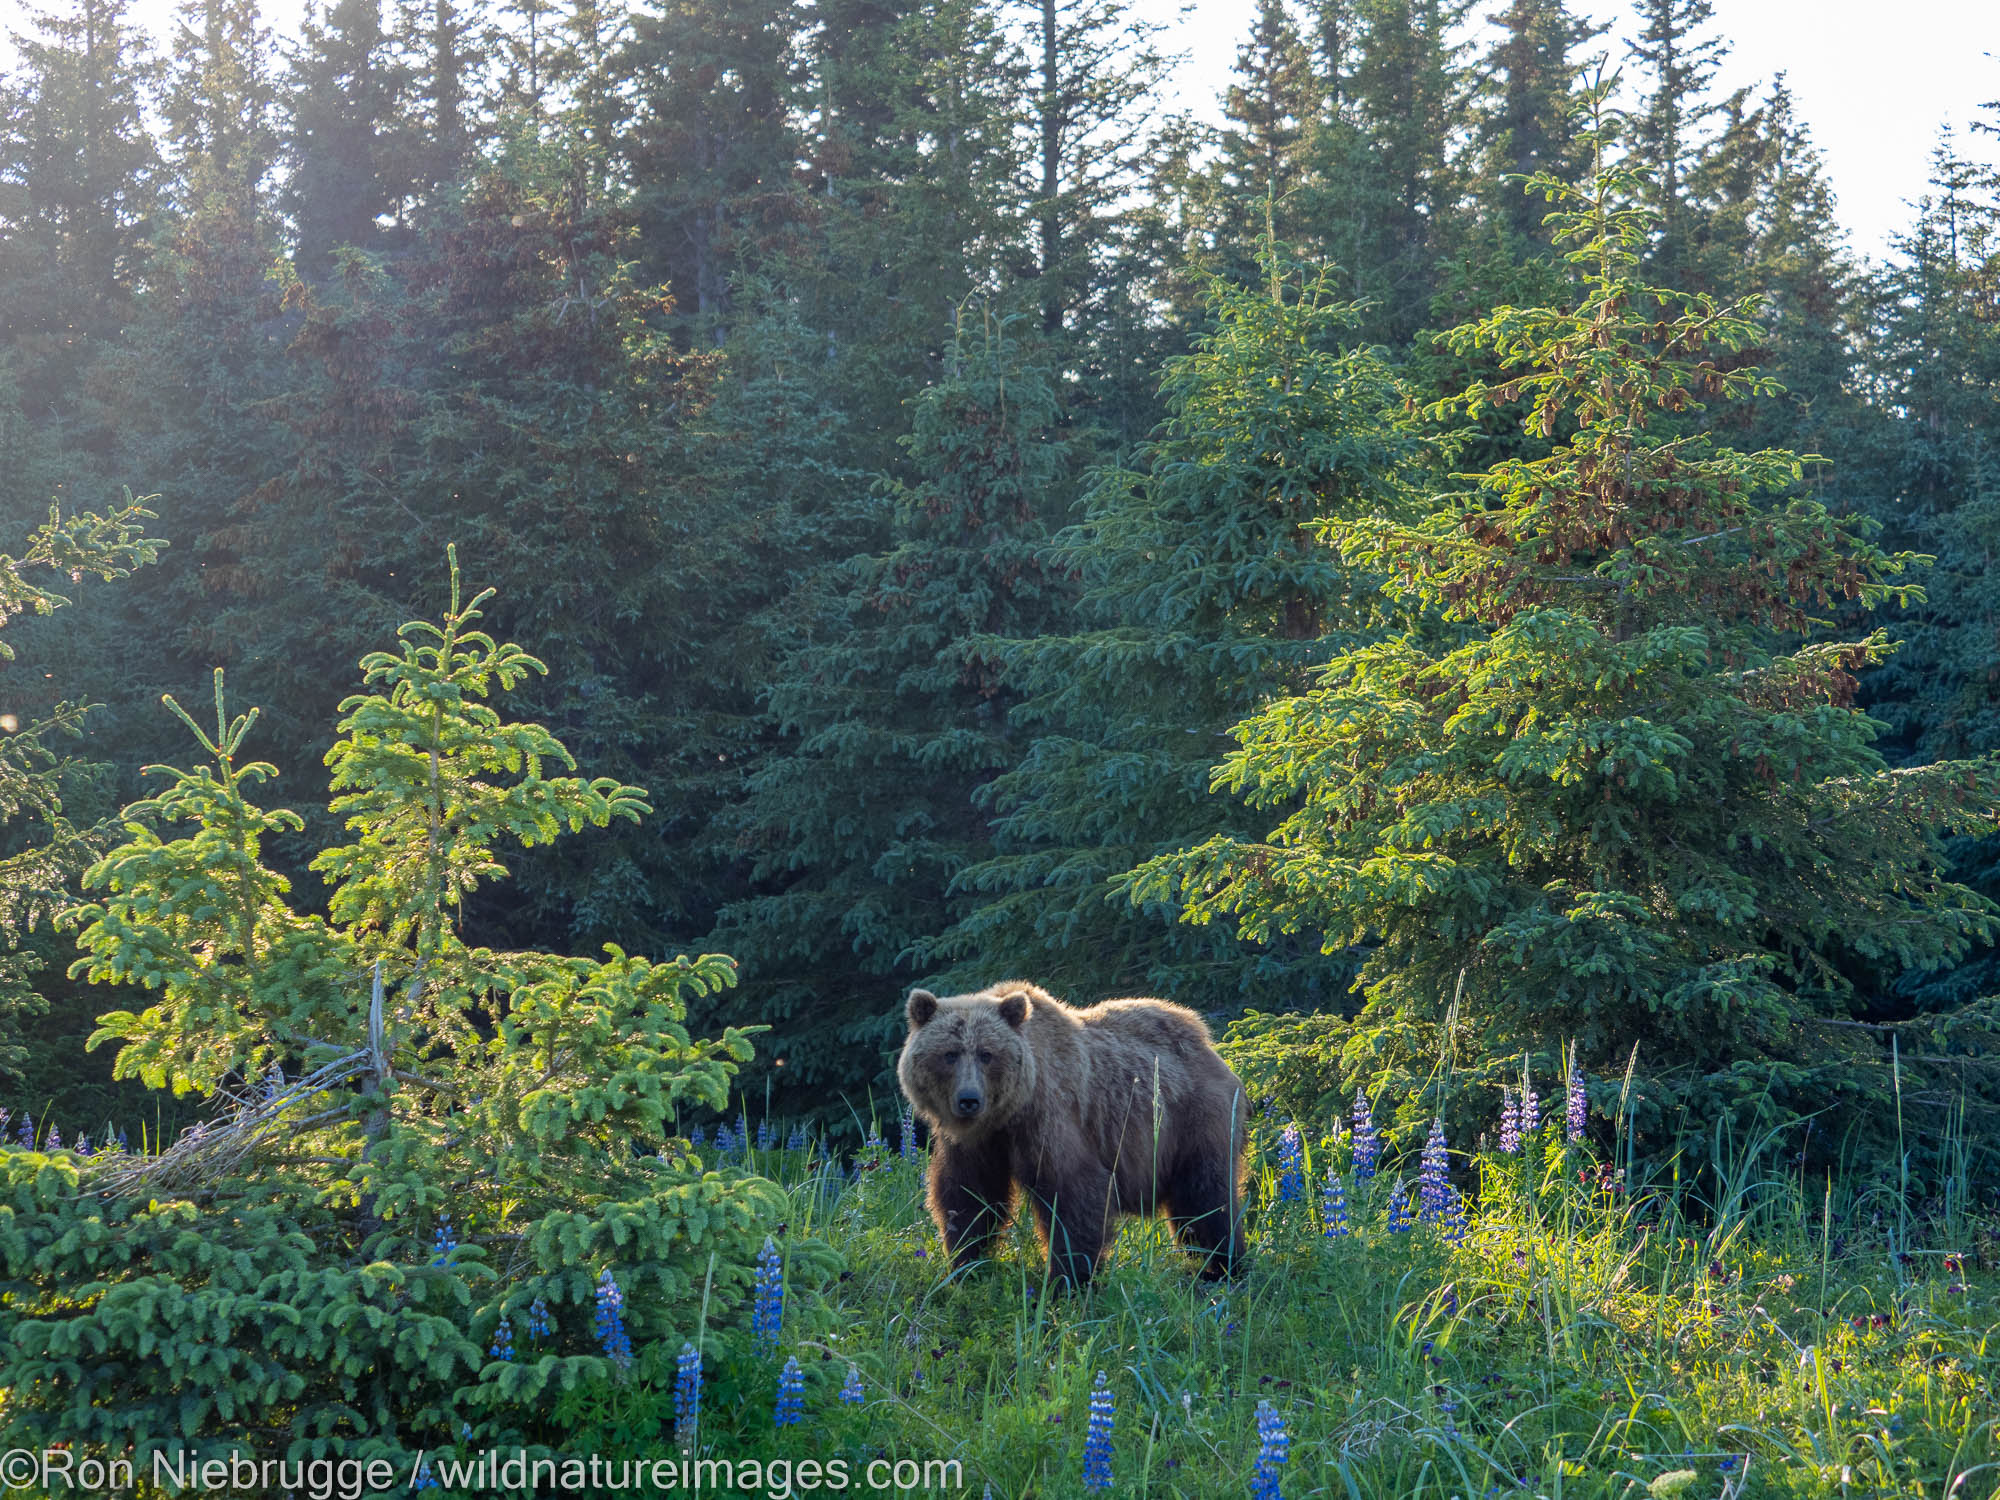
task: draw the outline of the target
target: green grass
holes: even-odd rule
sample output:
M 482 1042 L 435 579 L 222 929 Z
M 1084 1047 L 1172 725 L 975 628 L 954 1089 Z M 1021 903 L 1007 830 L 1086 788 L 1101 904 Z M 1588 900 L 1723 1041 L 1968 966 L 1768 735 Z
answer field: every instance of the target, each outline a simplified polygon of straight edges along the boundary
M 1994 1377 L 2000 1330 L 1993 1228 L 1958 1209 L 1929 1224 L 1874 1196 L 1759 1176 L 1750 1151 L 1705 1204 L 1586 1187 L 1550 1132 L 1522 1159 L 1485 1159 L 1469 1236 L 1455 1248 L 1432 1226 L 1393 1236 L 1382 1228 L 1387 1181 L 1349 1185 L 1354 1235 L 1329 1240 L 1317 1220 L 1318 1196 L 1252 1213 L 1248 1272 L 1234 1285 L 1200 1283 L 1159 1223 L 1128 1223 L 1098 1282 L 1083 1296 L 1043 1295 L 1044 1257 L 1019 1224 L 990 1263 L 952 1279 L 922 1205 L 921 1162 L 887 1157 L 852 1183 L 803 1153 L 767 1152 L 757 1164 L 792 1192 L 795 1230 L 824 1236 L 846 1257 L 839 1280 L 793 1290 L 824 1304 L 793 1319 L 786 1342 L 808 1368 L 806 1422 L 776 1434 L 754 1370 L 730 1372 L 732 1399 L 705 1414 L 700 1449 L 725 1458 L 844 1458 L 857 1474 L 869 1459 L 959 1460 L 969 1495 L 1079 1495 L 1090 1384 L 1104 1370 L 1116 1397 L 1112 1494 L 1197 1497 L 1248 1496 L 1257 1452 L 1255 1406 L 1268 1398 L 1291 1436 L 1284 1496 L 1863 1496 L 1987 1497 L 2000 1492 Z M 859 1409 L 834 1398 L 851 1362 L 869 1397 Z M 1254 1202 L 1274 1198 L 1265 1141 Z

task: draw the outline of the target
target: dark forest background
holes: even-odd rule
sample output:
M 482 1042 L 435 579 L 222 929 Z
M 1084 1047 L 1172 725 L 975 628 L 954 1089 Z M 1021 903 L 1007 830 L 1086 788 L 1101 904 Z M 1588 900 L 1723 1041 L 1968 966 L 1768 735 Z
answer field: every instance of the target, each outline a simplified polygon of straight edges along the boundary
M 1116 884 L 1146 860 L 1267 821 L 1207 788 L 1231 727 L 1367 630 L 1347 573 L 1290 542 L 1313 517 L 1411 503 L 1534 443 L 1507 419 L 1446 428 L 1417 414 L 1480 373 L 1437 336 L 1498 306 L 1568 300 L 1572 278 L 1519 174 L 1589 175 L 1581 97 L 1609 46 L 1559 0 L 1264 0 L 1250 22 L 1218 129 L 1162 113 L 1163 39 L 1109 0 L 413 0 L 333 0 L 281 45 L 248 0 L 189 0 L 162 55 L 113 0 L 25 12 L 0 94 L 0 456 L 10 544 L 46 515 L 148 493 L 169 550 L 128 580 L 79 583 L 74 608 L 17 626 L 0 706 L 27 721 L 65 701 L 98 704 L 61 774 L 71 817 L 86 824 L 142 793 L 142 767 L 189 750 L 160 694 L 196 703 L 219 664 L 308 826 L 280 866 L 326 843 L 323 755 L 361 655 L 442 606 L 447 542 L 497 598 L 487 622 L 550 664 L 531 704 L 589 772 L 646 787 L 656 813 L 640 825 L 521 854 L 473 911 L 478 936 L 507 946 L 734 954 L 744 982 L 693 1022 L 772 1024 L 748 1091 L 833 1118 L 886 1084 L 903 991 L 1031 977 L 1072 998 L 1163 993 L 1209 1013 L 1351 1010 L 1353 959 L 1306 937 L 1253 946 Z M 1759 345 L 1738 355 L 1784 387 L 1714 414 L 1719 442 L 1825 456 L 1805 484 L 1829 508 L 1878 520 L 1881 546 L 1932 554 L 1924 602 L 1879 611 L 1900 649 L 1859 686 L 1897 766 L 2000 750 L 2000 587 L 1986 572 L 2000 529 L 2000 181 L 1944 137 L 1886 264 L 1850 252 L 1819 159 L 1781 79 L 1723 97 L 1711 85 L 1726 46 L 1704 0 L 1639 0 L 1637 41 L 1619 50 L 1617 151 L 1647 183 L 1649 279 L 1724 299 L 1758 295 Z M 42 927 L 26 941 L 46 956 L 6 1093 L 78 1118 L 118 1111 L 107 1058 L 81 1049 L 105 1000 L 64 979 L 67 941 Z M 1989 946 L 1943 969 L 1853 964 L 1850 1015 L 1868 1025 L 1947 1011 L 2000 989 Z M 1306 353 L 1331 360 L 1348 395 L 1323 409 L 1256 399 Z M 1956 878 L 2000 896 L 2000 847 L 1958 840 Z

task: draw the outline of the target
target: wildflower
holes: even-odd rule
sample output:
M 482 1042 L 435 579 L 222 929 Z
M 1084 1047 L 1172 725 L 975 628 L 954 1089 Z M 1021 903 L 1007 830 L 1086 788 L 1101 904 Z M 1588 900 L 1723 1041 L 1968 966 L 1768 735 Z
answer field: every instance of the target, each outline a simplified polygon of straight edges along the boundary
M 1446 1141 L 1441 1119 L 1434 1119 L 1423 1154 L 1419 1180 L 1419 1217 L 1422 1222 L 1434 1222 L 1441 1218 L 1446 1207 L 1448 1182 L 1448 1162 Z
M 807 1137 L 802 1124 L 795 1124 L 786 1140 L 786 1151 L 797 1151 L 804 1150 L 807 1145 Z
M 912 1113 L 906 1108 L 901 1111 L 899 1119 L 900 1139 L 900 1154 L 905 1159 L 914 1159 L 917 1153 L 916 1127 Z
M 411 1482 L 411 1489 L 420 1490 L 441 1487 L 433 1473 L 428 1458 L 422 1460 Z
M 437 1266 L 447 1265 L 459 1242 L 450 1222 L 449 1215 L 441 1215 L 434 1236 L 432 1265 Z
M 773 1131 L 768 1119 L 762 1119 L 758 1127 L 756 1140 L 758 1152 L 765 1152 L 772 1149 L 774 1142 Z
M 78 1140 L 74 1149 L 76 1155 L 86 1157 L 92 1154 L 90 1138 L 87 1133 L 79 1136 Z
M 551 1324 L 548 1307 L 544 1295 L 538 1294 L 530 1305 L 528 1312 L 528 1332 L 531 1337 L 542 1338 L 548 1337 L 551 1332 Z
M 122 1154 L 129 1152 L 128 1134 L 121 1128 L 117 1134 L 117 1149 Z
M 717 1127 L 714 1143 L 715 1152 L 719 1159 L 732 1153 L 736 1145 L 733 1132 L 729 1124 L 725 1122 Z
M 845 1379 L 838 1393 L 839 1400 L 846 1404 L 862 1405 L 865 1401 L 865 1395 L 858 1367 L 850 1362 Z
M 1297 1124 L 1289 1124 L 1281 1134 L 1278 1149 L 1278 1195 L 1281 1202 L 1298 1201 L 1304 1199 L 1303 1146 L 1301 1133 Z
M 1587 1098 L 1584 1075 L 1573 1059 L 1567 1081 L 1566 1110 L 1566 1140 L 1576 1142 L 1583 1137 L 1587 1122 Z
M 31 1114 L 24 1113 L 17 1129 L 17 1140 L 23 1147 L 32 1146 L 35 1138 L 35 1123 Z
M 775 1352 L 783 1320 L 783 1276 L 782 1257 L 772 1238 L 768 1236 L 758 1256 L 752 1317 L 753 1342 L 764 1352 Z
M 1499 1149 L 1503 1154 L 1512 1155 L 1517 1153 L 1521 1146 L 1521 1132 L 1519 1115 L 1515 1099 L 1511 1091 L 1503 1089 L 1503 1105 L 1500 1124 Z
M 61 1150 L 63 1145 L 62 1135 L 58 1126 L 51 1126 L 48 1133 L 45 1149 L 49 1151 Z
M 622 1315 L 623 1296 L 608 1266 L 602 1274 L 596 1289 L 597 1309 L 593 1325 L 605 1356 L 621 1374 L 630 1366 L 632 1359 L 632 1345 Z
M 1443 1217 L 1443 1234 L 1447 1242 L 1453 1245 L 1464 1244 L 1468 1230 L 1462 1195 L 1455 1185 L 1446 1184 L 1446 1201 Z
M 675 1416 L 674 1433 L 676 1442 L 684 1446 L 692 1443 L 698 1428 L 702 1385 L 702 1363 L 700 1354 L 691 1343 L 685 1343 L 677 1359 L 674 1401 Z
M 802 1371 L 796 1357 L 789 1357 L 780 1373 L 774 1415 L 774 1425 L 781 1428 L 801 1422 L 803 1411 L 803 1382 Z
M 1083 1483 L 1086 1490 L 1102 1490 L 1111 1488 L 1111 1432 L 1115 1415 L 1115 1403 L 1105 1373 L 1099 1371 L 1091 1395 L 1083 1465 Z
M 1322 1212 L 1325 1237 L 1341 1237 L 1349 1234 L 1346 1199 L 1343 1182 L 1331 1165 L 1327 1173 L 1322 1204 Z
M 1372 1112 L 1367 1095 L 1365 1091 L 1357 1093 L 1352 1110 L 1353 1132 L 1353 1167 L 1357 1180 L 1367 1180 L 1375 1175 L 1380 1146 L 1379 1136 L 1372 1118 Z
M 698 1123 L 689 1129 L 687 1136 L 691 1147 L 699 1149 L 706 1146 L 706 1133 L 704 1127 Z
M 1519 1128 L 1524 1137 L 1533 1136 L 1540 1128 L 1539 1100 L 1530 1077 L 1524 1069 L 1524 1073 L 1519 1106 Z
M 1408 1197 L 1404 1184 L 1400 1180 L 1393 1186 L 1387 1206 L 1388 1230 L 1392 1233 L 1406 1232 L 1414 1226 L 1410 1215 Z
M 492 1359 L 509 1362 L 513 1361 L 513 1332 L 510 1318 L 502 1317 L 495 1331 L 494 1341 L 489 1350 L 489 1355 Z
M 1251 1488 L 1251 1500 L 1282 1500 L 1278 1470 L 1289 1460 L 1289 1440 L 1283 1419 L 1268 1399 L 1260 1399 L 1256 1414 L 1257 1431 L 1260 1442 Z

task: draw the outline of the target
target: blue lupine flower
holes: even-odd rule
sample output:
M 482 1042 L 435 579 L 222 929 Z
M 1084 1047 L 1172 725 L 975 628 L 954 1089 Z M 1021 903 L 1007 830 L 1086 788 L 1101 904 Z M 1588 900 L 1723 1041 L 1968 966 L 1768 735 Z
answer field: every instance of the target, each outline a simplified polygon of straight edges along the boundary
M 1344 1184 L 1334 1167 L 1329 1166 L 1323 1194 L 1322 1209 L 1325 1237 L 1341 1237 L 1349 1234 L 1348 1217 Z
M 1102 1490 L 1111 1488 L 1111 1433 L 1115 1416 L 1115 1403 L 1105 1373 L 1099 1371 L 1091 1395 L 1083 1465 L 1083 1483 L 1086 1490 Z
M 762 1152 L 771 1150 L 774 1143 L 773 1131 L 768 1118 L 760 1120 L 756 1138 L 758 1151 Z
M 1444 1237 L 1449 1244 L 1458 1245 L 1464 1243 L 1468 1230 L 1462 1195 L 1455 1185 L 1446 1183 L 1446 1201 L 1442 1219 Z
M 121 1154 L 129 1152 L 128 1136 L 122 1128 L 117 1133 L 117 1149 Z
M 692 1443 L 698 1428 L 702 1390 L 702 1361 L 699 1351 L 690 1343 L 685 1343 L 677 1359 L 674 1401 L 675 1411 L 674 1435 L 677 1442 L 684 1446 Z
M 92 1148 L 88 1134 L 79 1135 L 74 1151 L 76 1155 L 86 1157 L 92 1155 Z
M 838 1393 L 840 1402 L 859 1405 L 865 1403 L 865 1394 L 858 1367 L 850 1362 L 845 1379 Z
M 774 1415 L 774 1425 L 781 1428 L 801 1422 L 803 1411 L 803 1380 L 802 1371 L 796 1357 L 789 1357 L 780 1373 Z
M 753 1341 L 762 1352 L 774 1352 L 779 1339 L 783 1316 L 783 1276 L 782 1257 L 772 1238 L 768 1236 L 758 1255 L 752 1316 Z
M 17 1140 L 23 1146 L 31 1146 L 35 1138 L 35 1123 L 31 1114 L 24 1113 L 17 1128 Z
M 886 1148 L 877 1123 L 871 1119 L 868 1135 L 864 1141 L 863 1148 L 864 1153 L 879 1153 Z
M 48 1133 L 45 1149 L 49 1151 L 54 1151 L 62 1149 L 62 1135 L 58 1126 L 51 1126 Z
M 1503 1101 L 1499 1137 L 1499 1149 L 1503 1154 L 1512 1155 L 1519 1152 L 1521 1145 L 1520 1117 L 1513 1093 L 1503 1088 Z
M 1292 1123 L 1281 1133 L 1278 1149 L 1278 1196 L 1280 1202 L 1301 1201 L 1305 1195 L 1303 1142 L 1299 1127 Z
M 1566 1139 L 1574 1143 L 1583 1137 L 1587 1123 L 1587 1096 L 1584 1075 L 1572 1060 L 1567 1083 L 1566 1114 Z
M 528 1332 L 531 1337 L 540 1338 L 547 1338 L 552 1330 L 548 1307 L 544 1295 L 538 1294 L 534 1299 L 528 1310 Z
M 502 1317 L 495 1331 L 494 1341 L 489 1350 L 489 1356 L 496 1360 L 512 1362 L 513 1358 L 513 1332 L 510 1318 Z
M 450 1222 L 449 1215 L 441 1215 L 434 1235 L 432 1265 L 437 1266 L 447 1265 L 459 1242 Z
M 1282 1500 L 1279 1471 L 1289 1460 L 1289 1439 L 1283 1419 L 1268 1399 L 1259 1400 L 1256 1414 L 1257 1430 L 1260 1443 L 1250 1492 L 1252 1500 Z
M 597 1311 L 592 1325 L 605 1355 L 622 1375 L 632 1362 L 632 1345 L 622 1315 L 623 1295 L 610 1270 L 607 1266 L 596 1288 Z
M 420 1464 L 412 1480 L 411 1489 L 418 1490 L 442 1487 L 433 1474 L 429 1460 L 425 1458 Z
M 1530 1076 L 1524 1071 L 1519 1110 L 1519 1124 L 1523 1137 L 1533 1136 L 1540 1128 L 1539 1101 Z
M 914 1159 L 917 1153 L 917 1144 L 915 1122 L 911 1112 L 906 1108 L 901 1111 L 899 1122 L 900 1132 L 900 1154 L 905 1159 Z
M 1419 1218 L 1421 1222 L 1434 1222 L 1441 1217 L 1446 1206 L 1448 1182 L 1448 1161 L 1446 1141 L 1441 1119 L 1434 1119 L 1422 1157 L 1419 1181 Z
M 1414 1225 L 1410 1215 L 1408 1195 L 1404 1183 L 1399 1180 L 1393 1186 L 1387 1207 L 1388 1229 L 1392 1234 L 1409 1231 Z
M 1352 1110 L 1353 1132 L 1353 1166 L 1357 1180 L 1365 1180 L 1375 1176 L 1380 1148 L 1379 1134 L 1375 1126 L 1368 1097 L 1364 1091 L 1357 1093 Z
M 698 1123 L 691 1127 L 687 1134 L 691 1147 L 699 1149 L 706 1146 L 706 1133 L 704 1127 Z
M 794 1125 L 786 1141 L 786 1150 L 791 1151 L 797 1151 L 806 1149 L 808 1142 L 805 1130 L 802 1123 Z
M 734 1133 L 730 1125 L 726 1122 L 717 1126 L 714 1142 L 715 1153 L 719 1158 L 731 1154 L 736 1148 Z

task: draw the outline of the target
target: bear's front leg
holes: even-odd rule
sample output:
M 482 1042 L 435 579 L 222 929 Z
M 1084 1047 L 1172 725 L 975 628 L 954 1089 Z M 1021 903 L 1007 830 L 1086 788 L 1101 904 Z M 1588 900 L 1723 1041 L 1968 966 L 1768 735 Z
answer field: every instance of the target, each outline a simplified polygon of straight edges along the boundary
M 1117 1221 L 1110 1173 L 1099 1167 L 1081 1166 L 1064 1173 L 1042 1176 L 1030 1185 L 1030 1197 L 1047 1251 L 1051 1275 L 1057 1285 L 1069 1291 L 1087 1286 L 1109 1241 L 1110 1227 Z
M 928 1174 L 928 1204 L 955 1269 L 961 1269 L 984 1256 L 993 1238 L 1004 1228 L 1011 1211 L 1014 1183 L 1006 1148 L 992 1143 L 956 1143 L 934 1131 Z

